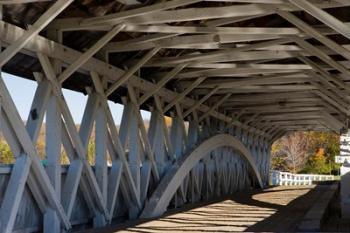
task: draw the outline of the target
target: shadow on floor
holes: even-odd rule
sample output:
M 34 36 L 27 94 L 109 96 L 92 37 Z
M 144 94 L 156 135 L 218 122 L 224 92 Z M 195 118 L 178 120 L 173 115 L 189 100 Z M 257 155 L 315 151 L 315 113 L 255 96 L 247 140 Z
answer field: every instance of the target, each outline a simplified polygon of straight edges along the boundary
M 152 232 L 228 232 L 236 231 L 257 232 L 293 232 L 304 215 L 323 191 L 322 185 L 319 185 L 314 188 L 310 187 L 276 187 L 271 189 L 241 192 L 228 197 L 198 204 L 190 204 L 178 209 L 171 210 L 159 218 L 151 220 L 141 220 L 131 221 L 112 227 L 97 229 L 84 232 L 91 232 L 108 233 L 121 231 L 124 232 L 137 232 L 141 233 Z
M 323 185 L 319 185 L 305 194 L 293 200 L 286 205 L 282 205 L 276 206 L 276 213 L 265 219 L 247 228 L 245 231 L 250 232 L 259 232 L 263 231 L 274 232 L 295 232 L 299 223 L 308 210 L 309 210 L 317 199 L 322 193 L 325 189 Z M 253 200 L 254 205 L 258 206 L 262 206 L 265 204 L 254 202 Z M 248 202 L 252 200 L 247 200 Z

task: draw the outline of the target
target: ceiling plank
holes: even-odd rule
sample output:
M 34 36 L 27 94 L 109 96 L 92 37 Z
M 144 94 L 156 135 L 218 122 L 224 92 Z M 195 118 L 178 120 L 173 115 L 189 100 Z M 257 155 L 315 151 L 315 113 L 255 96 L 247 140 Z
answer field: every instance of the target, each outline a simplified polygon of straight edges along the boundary
M 312 3 L 305 0 L 289 0 L 291 3 L 303 10 L 307 12 L 322 22 L 341 34 L 347 38 L 350 39 L 350 28 L 341 21 L 335 17 L 313 4 Z
M 178 7 L 187 5 L 203 1 L 201 0 L 171 0 L 173 1 L 162 2 L 142 7 L 134 9 L 124 11 L 112 14 L 85 19 L 80 23 L 83 25 L 91 25 L 107 23 L 119 23 L 123 20 L 125 20 L 132 17 L 139 16 L 151 13 Z

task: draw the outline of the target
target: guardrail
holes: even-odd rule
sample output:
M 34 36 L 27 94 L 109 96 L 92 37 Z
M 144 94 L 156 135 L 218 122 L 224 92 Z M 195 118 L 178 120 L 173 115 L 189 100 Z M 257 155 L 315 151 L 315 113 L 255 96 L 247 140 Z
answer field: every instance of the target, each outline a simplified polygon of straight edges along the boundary
M 295 174 L 287 172 L 282 172 L 274 170 L 273 170 L 271 171 L 270 172 L 270 185 L 312 185 L 313 180 L 314 181 L 328 181 L 333 180 L 336 178 L 332 175 L 327 175 L 307 174 Z

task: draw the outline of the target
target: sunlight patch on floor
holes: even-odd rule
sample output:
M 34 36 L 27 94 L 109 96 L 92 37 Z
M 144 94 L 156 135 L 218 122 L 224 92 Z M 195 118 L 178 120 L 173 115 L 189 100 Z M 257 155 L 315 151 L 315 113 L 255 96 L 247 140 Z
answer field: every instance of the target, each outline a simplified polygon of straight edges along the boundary
M 173 214 L 159 219 L 144 223 L 131 227 L 119 232 L 141 232 L 145 233 L 158 232 L 222 232 L 245 231 L 250 227 L 268 218 L 277 212 L 277 207 L 285 206 L 297 198 L 305 194 L 311 190 L 313 186 L 300 187 L 296 189 L 292 186 L 286 186 L 282 187 L 271 188 L 262 193 L 257 194 L 252 196 L 251 203 L 245 203 L 241 201 L 228 200 L 193 209 L 180 213 Z M 262 207 L 265 205 L 271 207 Z
M 295 189 L 295 186 L 282 186 L 285 188 L 278 187 L 272 188 L 270 189 L 266 192 L 254 195 L 253 195 L 252 199 L 254 200 L 261 201 L 267 203 L 281 205 L 285 206 L 289 204 L 292 201 L 300 196 L 304 195 L 310 191 L 311 189 L 315 187 L 315 185 L 311 185 L 313 186 L 298 186 L 298 189 Z M 271 192 L 276 192 L 272 195 L 271 196 Z

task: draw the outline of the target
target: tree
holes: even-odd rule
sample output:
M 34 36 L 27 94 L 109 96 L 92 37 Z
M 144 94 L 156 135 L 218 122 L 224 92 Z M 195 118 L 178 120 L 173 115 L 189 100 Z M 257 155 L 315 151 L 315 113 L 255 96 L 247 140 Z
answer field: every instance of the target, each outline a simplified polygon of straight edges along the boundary
M 10 164 L 14 163 L 14 157 L 10 147 L 8 143 L 6 143 L 6 141 L 1 140 L 0 143 L 0 163 L 3 164 Z
M 275 156 L 282 157 L 284 158 L 286 168 L 290 171 L 294 173 L 295 173 L 301 170 L 305 165 L 307 160 L 308 144 L 308 139 L 304 133 L 302 132 L 296 132 L 287 135 L 281 138 L 277 143 L 281 145 L 279 145 L 279 149 L 275 154 Z
M 271 159 L 271 168 L 274 170 L 282 171 L 289 170 L 286 167 L 285 156 L 272 156 Z
M 331 132 L 301 132 L 290 134 L 278 140 L 273 144 L 271 152 L 272 153 L 271 160 L 272 168 L 277 170 L 297 172 L 310 173 L 316 173 L 323 174 L 330 173 L 337 174 L 339 169 L 339 165 L 334 163 L 335 156 L 339 154 L 339 135 Z
M 283 145 L 281 142 L 281 140 L 278 140 L 272 145 L 271 150 L 271 169 L 280 171 L 284 171 L 287 170 L 286 166 L 285 157 L 282 153 L 281 155 L 281 150 L 283 146 Z
M 331 132 L 308 132 L 307 135 L 310 143 L 309 147 L 309 151 L 310 157 L 307 165 L 305 168 L 305 172 L 309 173 L 338 174 L 339 169 L 340 165 L 334 162 L 335 156 L 339 155 L 340 151 L 339 142 L 339 135 Z
M 93 140 L 88 143 L 87 159 L 90 165 L 95 165 L 95 143 Z
M 325 154 L 325 149 L 323 148 L 319 148 L 319 150 L 313 155 L 309 157 L 308 162 L 304 170 L 304 171 L 308 173 L 319 174 L 329 174 L 331 171 L 331 167 L 329 163 L 327 163 L 327 160 Z

